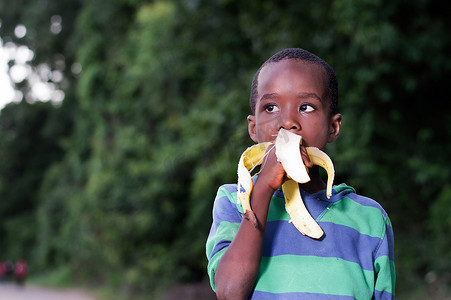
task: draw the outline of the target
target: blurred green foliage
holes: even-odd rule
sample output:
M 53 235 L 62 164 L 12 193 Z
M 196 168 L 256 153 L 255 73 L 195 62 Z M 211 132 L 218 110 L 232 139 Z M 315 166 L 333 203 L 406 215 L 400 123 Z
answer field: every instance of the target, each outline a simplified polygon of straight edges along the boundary
M 64 72 L 65 80 L 58 84 L 65 92 L 65 101 L 58 107 L 42 103 L 9 104 L 0 113 L 0 258 L 28 257 L 36 270 L 57 270 L 67 266 L 75 278 L 110 285 L 126 293 L 155 291 L 176 282 L 194 282 L 204 279 L 206 262 L 204 247 L 211 220 L 211 210 L 217 187 L 223 183 L 236 181 L 236 166 L 240 153 L 252 143 L 247 134 L 248 98 L 252 76 L 265 59 L 283 47 L 303 47 L 322 57 L 336 69 L 340 85 L 340 111 L 344 116 L 342 134 L 328 150 L 335 163 L 338 181 L 350 183 L 361 193 L 379 201 L 389 213 L 395 229 L 398 294 L 400 299 L 412 289 L 441 281 L 448 285 L 451 256 L 451 169 L 448 161 L 451 151 L 451 115 L 447 109 L 451 87 L 447 81 L 451 74 L 451 50 L 450 19 L 445 16 L 451 5 L 447 1 L 430 0 L 240 1 L 236 0 L 158 1 L 121 0 L 10 1 L 0 0 L 0 36 L 3 41 L 26 45 L 35 51 L 32 67 L 44 64 Z M 55 15 L 62 17 L 62 31 L 55 35 L 49 31 L 50 18 Z M 27 35 L 20 40 L 13 35 L 16 24 L 26 25 Z M 81 75 L 70 71 L 74 63 L 82 64 Z M 29 89 L 29 82 L 17 83 L 19 89 Z

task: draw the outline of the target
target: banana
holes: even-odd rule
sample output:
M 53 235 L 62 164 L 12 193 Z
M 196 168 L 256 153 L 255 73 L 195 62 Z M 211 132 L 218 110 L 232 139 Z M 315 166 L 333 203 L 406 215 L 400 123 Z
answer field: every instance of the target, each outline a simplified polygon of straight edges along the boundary
M 268 143 L 260 143 L 252 146 L 246 149 L 242 154 L 239 161 L 238 168 L 238 200 L 241 204 L 243 208 L 244 215 L 254 226 L 258 227 L 257 221 L 255 215 L 252 210 L 250 204 L 250 195 L 252 191 L 253 187 L 253 183 L 251 173 L 254 168 L 262 163 L 266 150 L 272 143 L 266 142 Z
M 291 221 L 296 228 L 303 234 L 313 238 L 318 239 L 324 234 L 321 228 L 309 213 L 307 209 L 304 204 L 300 194 L 298 182 L 291 179 L 289 179 L 282 184 L 282 189 L 284 194 L 285 200 L 285 206 L 287 213 L 291 216 Z
M 281 129 L 279 132 L 275 142 L 276 150 L 276 155 L 278 160 L 282 165 L 288 177 L 299 183 L 304 183 L 310 181 L 310 178 L 305 167 L 300 153 L 299 146 L 302 142 L 302 137 L 284 129 Z
M 329 156 L 325 153 L 319 149 L 315 147 L 306 147 L 307 152 L 309 157 L 313 164 L 318 165 L 325 169 L 328 177 L 327 182 L 326 195 L 328 199 L 331 197 L 332 193 L 332 189 L 335 173 L 333 164 Z
M 308 171 L 303 163 L 299 148 L 302 141 L 302 137 L 281 128 L 275 142 L 277 160 L 280 161 L 286 172 L 288 179 L 283 183 L 282 188 L 286 202 L 286 211 L 290 216 L 292 222 L 301 233 L 316 239 L 320 238 L 323 234 L 322 229 L 311 216 L 305 206 L 301 197 L 298 183 L 304 183 L 309 181 Z M 238 200 L 243 207 L 244 215 L 253 225 L 257 227 L 258 223 L 250 205 L 250 197 L 253 187 L 251 173 L 254 168 L 262 163 L 265 154 L 267 149 L 272 143 L 267 142 L 254 145 L 246 149 L 241 156 L 238 166 Z M 317 148 L 313 147 L 306 147 L 306 151 L 313 164 L 323 167 L 326 171 L 328 176 L 326 194 L 329 199 L 332 194 L 332 186 L 335 173 L 332 161 L 324 152 Z

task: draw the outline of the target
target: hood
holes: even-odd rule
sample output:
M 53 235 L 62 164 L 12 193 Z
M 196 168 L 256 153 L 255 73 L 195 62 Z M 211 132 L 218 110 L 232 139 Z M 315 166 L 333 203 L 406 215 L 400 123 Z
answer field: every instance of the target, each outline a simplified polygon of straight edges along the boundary
M 335 202 L 341 199 L 347 195 L 348 194 L 352 193 L 356 193 L 355 189 L 352 187 L 344 183 L 341 184 L 333 186 L 333 190 L 331 198 L 328 200 L 331 202 Z

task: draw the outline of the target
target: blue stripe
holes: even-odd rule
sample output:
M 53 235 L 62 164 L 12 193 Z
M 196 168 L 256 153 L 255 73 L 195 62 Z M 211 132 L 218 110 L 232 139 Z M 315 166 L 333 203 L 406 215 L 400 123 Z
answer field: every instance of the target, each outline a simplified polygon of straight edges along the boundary
M 217 253 L 223 249 L 229 246 L 231 242 L 232 241 L 226 240 L 221 240 L 217 243 L 216 243 L 210 255 L 209 260 L 211 260 L 214 256 Z
M 381 244 L 380 244 L 378 249 L 376 249 L 375 258 L 373 259 L 376 259 L 381 256 L 388 256 L 390 260 L 394 260 L 394 250 L 393 246 L 389 246 L 394 244 L 393 236 L 393 232 L 392 228 L 388 225 L 386 225 L 386 234 L 384 239 L 383 239 Z
M 240 223 L 242 219 L 242 217 L 238 210 L 236 209 L 236 205 L 230 201 L 227 197 L 227 195 L 215 200 L 213 211 L 213 219 L 218 223 L 223 222 L 221 221 L 226 221 L 230 223 Z
M 237 184 L 225 184 L 220 187 L 220 188 L 224 189 L 228 192 L 232 194 L 237 192 Z
M 309 212 L 314 219 L 317 219 L 320 214 L 324 212 L 324 211 L 331 203 L 332 202 L 328 200 L 326 196 L 326 192 L 324 191 L 319 192 L 314 194 L 310 194 L 301 189 L 300 191 L 301 195 L 301 196 L 306 207 Z
M 250 299 L 267 300 L 296 300 L 300 299 L 319 300 L 328 300 L 332 299 L 337 300 L 355 300 L 355 298 L 351 296 L 333 295 L 328 294 L 306 293 L 299 292 L 293 293 L 280 293 L 280 294 L 265 292 L 258 291 L 254 291 Z
M 215 236 L 220 225 L 223 220 L 230 223 L 240 223 L 242 219 L 242 216 L 236 208 L 235 204 L 230 201 L 226 194 L 215 199 L 213 210 L 213 222 L 211 227 L 210 232 L 208 237 L 210 238 Z
M 325 233 L 325 237 L 320 240 L 316 240 L 302 235 L 292 224 L 285 221 L 274 221 L 268 223 L 266 228 L 263 255 L 267 257 L 290 254 L 295 255 L 303 255 L 325 257 L 337 257 L 347 261 L 358 263 L 364 270 L 373 270 L 373 265 L 374 251 L 381 240 L 378 238 L 361 234 L 352 228 L 327 222 L 320 222 L 319 224 Z
M 379 291 L 375 290 L 374 293 L 373 299 L 388 300 L 392 300 L 394 299 L 394 295 L 386 291 Z

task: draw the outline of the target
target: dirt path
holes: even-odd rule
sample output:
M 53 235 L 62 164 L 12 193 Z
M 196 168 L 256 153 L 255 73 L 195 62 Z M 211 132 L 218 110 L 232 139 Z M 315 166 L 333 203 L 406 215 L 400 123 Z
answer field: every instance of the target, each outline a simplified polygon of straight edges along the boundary
M 91 295 L 85 292 L 79 290 L 69 289 L 55 289 L 45 288 L 27 285 L 21 287 L 13 283 L 0 283 L 0 300 L 67 300 L 99 300 Z

